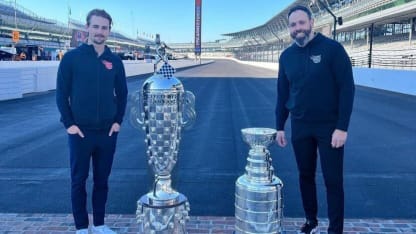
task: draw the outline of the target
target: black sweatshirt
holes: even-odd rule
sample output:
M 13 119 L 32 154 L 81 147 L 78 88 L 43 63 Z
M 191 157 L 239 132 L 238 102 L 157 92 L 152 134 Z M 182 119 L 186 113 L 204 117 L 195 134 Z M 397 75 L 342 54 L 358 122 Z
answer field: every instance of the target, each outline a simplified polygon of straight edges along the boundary
M 351 62 L 346 52 L 341 44 L 322 35 L 318 32 L 313 39 L 304 47 L 300 47 L 295 42 L 282 53 L 279 60 L 278 85 L 277 89 L 278 94 L 276 110 L 276 126 L 277 130 L 284 130 L 284 126 L 290 112 L 292 119 L 308 123 L 334 123 L 337 129 L 347 131 L 352 110 L 354 95 L 354 85 Z
M 56 99 L 58 108 L 61 114 L 61 121 L 67 129 L 72 125 L 76 125 L 83 129 L 108 130 L 114 122 L 121 124 L 125 111 L 127 100 L 127 88 L 125 72 L 122 61 L 116 56 L 106 46 L 103 53 L 98 57 L 96 51 L 92 45 L 83 44 L 74 50 L 67 52 L 60 63 L 57 76 L 57 84 Z

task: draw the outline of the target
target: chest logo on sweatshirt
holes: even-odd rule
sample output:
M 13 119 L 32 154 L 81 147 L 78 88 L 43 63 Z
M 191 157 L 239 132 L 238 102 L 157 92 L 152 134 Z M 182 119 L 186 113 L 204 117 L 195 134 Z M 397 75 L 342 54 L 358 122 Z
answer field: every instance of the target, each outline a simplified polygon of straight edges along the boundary
M 312 62 L 316 64 L 321 62 L 321 55 L 311 55 L 310 58 L 312 61 Z
M 112 63 L 106 60 L 102 60 L 102 62 L 106 68 L 106 69 L 111 70 L 113 67 Z

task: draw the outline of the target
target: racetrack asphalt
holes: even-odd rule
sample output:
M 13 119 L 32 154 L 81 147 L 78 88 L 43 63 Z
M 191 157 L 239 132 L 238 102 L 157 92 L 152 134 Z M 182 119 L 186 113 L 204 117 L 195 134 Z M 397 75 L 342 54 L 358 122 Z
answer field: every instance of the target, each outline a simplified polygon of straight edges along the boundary
M 183 81 L 185 89 L 195 93 L 197 118 L 193 127 L 182 132 L 182 139 L 179 152 L 179 159 L 172 176 L 174 188 L 188 197 L 191 205 L 191 216 L 234 216 L 234 192 L 236 179 L 244 173 L 249 147 L 242 141 L 240 129 L 250 127 L 274 127 L 274 111 L 276 100 L 276 72 L 270 70 L 244 65 L 228 60 L 218 60 L 210 64 L 178 72 L 176 76 Z M 354 106 L 345 153 L 344 173 L 345 177 L 345 218 L 381 218 L 412 219 L 416 218 L 416 97 L 392 92 L 357 86 Z M 55 91 L 27 96 L 21 99 L 0 102 L 0 213 L 71 213 L 70 198 L 69 159 L 66 133 L 61 123 L 55 103 Z M 127 112 L 119 137 L 110 183 L 110 189 L 107 212 L 111 214 L 135 214 L 137 198 L 151 190 L 152 178 L 146 159 L 143 132 L 129 125 Z M 286 217 L 303 217 L 297 178 L 297 170 L 290 143 L 285 149 L 274 145 L 270 147 L 275 173 L 284 182 L 284 212 Z M 318 168 L 317 181 L 319 196 L 319 216 L 326 217 L 325 192 L 322 176 Z M 131 77 L 128 84 L 130 94 L 141 88 L 144 77 Z M 287 124 L 287 134 L 290 138 L 290 124 Z

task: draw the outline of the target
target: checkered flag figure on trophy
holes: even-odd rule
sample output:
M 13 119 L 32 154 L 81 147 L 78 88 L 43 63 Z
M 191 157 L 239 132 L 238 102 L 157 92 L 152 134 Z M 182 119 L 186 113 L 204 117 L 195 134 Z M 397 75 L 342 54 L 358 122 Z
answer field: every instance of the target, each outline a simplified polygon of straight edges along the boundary
M 158 72 L 157 70 L 157 74 L 162 74 L 164 77 L 169 78 L 173 76 L 173 75 L 176 71 L 176 69 L 166 62 L 165 62 L 159 70 Z

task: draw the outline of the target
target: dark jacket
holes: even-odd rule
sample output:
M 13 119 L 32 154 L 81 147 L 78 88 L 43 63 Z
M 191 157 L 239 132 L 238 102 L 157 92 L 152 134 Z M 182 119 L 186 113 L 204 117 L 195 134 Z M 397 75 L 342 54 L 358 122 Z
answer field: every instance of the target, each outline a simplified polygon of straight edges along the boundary
M 294 43 L 281 54 L 279 61 L 278 86 L 278 97 L 276 109 L 276 126 L 278 130 L 283 130 L 289 111 L 292 119 L 308 123 L 334 123 L 337 129 L 347 131 L 352 110 L 354 94 L 354 83 L 351 62 L 346 52 L 341 44 L 318 33 L 305 47 L 300 47 Z
M 122 123 L 127 101 L 127 88 L 125 72 L 123 64 L 119 57 L 114 55 L 107 46 L 102 55 L 98 57 L 92 45 L 84 44 L 73 50 L 67 52 L 60 63 L 57 76 L 57 84 L 56 99 L 58 108 L 61 114 L 61 120 L 66 128 L 72 125 L 76 125 L 83 129 L 109 129 L 113 123 Z

